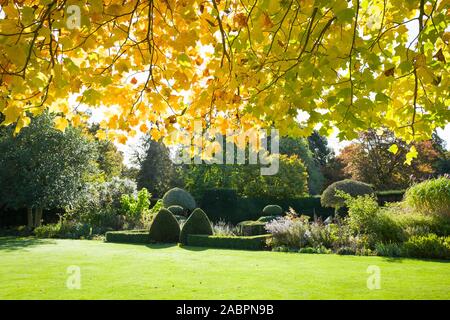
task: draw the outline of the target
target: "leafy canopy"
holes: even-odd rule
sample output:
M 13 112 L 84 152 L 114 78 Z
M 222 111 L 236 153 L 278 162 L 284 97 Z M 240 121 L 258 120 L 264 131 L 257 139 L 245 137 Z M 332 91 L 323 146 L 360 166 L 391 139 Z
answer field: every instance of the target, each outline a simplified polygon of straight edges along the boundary
M 308 136 L 318 123 L 322 123 L 320 134 L 328 134 L 334 125 L 339 129 L 341 139 L 355 139 L 358 132 L 371 128 L 386 127 L 407 142 L 429 138 L 434 128 L 445 125 L 449 119 L 449 47 L 450 35 L 448 31 L 450 5 L 448 1 L 360 0 L 281 0 L 201 1 L 197 0 L 167 1 L 36 0 L 24 1 L 2 0 L 0 18 L 0 111 L 6 117 L 4 124 L 16 123 L 17 131 L 31 122 L 28 112 L 36 115 L 48 109 L 59 114 L 55 126 L 63 131 L 68 124 L 81 125 L 88 119 L 79 105 L 106 110 L 97 135 L 124 142 L 138 130 L 149 132 L 155 141 L 180 127 L 192 131 L 192 120 L 201 120 L 203 124 L 223 132 L 228 128 L 247 128 L 272 125 L 281 130 L 281 134 Z M 301 110 L 302 127 L 294 125 Z M 78 20 L 77 11 L 72 5 L 78 6 L 80 15 Z M 412 149 L 410 158 L 416 154 Z

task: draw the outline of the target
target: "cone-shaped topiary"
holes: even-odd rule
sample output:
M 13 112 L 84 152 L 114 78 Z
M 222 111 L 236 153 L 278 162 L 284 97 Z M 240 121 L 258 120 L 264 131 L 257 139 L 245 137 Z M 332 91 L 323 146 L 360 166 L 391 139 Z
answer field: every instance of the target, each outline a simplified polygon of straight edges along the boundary
M 263 216 L 273 216 L 282 215 L 283 211 L 283 210 L 280 206 L 276 205 L 267 205 L 267 206 L 263 208 Z
M 186 210 L 182 207 L 178 205 L 172 205 L 167 208 L 172 214 L 177 215 L 184 215 L 186 214 Z
M 180 234 L 180 230 L 178 222 L 174 216 L 168 209 L 162 208 L 156 215 L 153 220 L 150 227 L 149 236 L 150 240 L 152 241 L 169 243 L 178 242 Z
M 183 244 L 187 244 L 187 234 L 193 234 L 212 235 L 213 233 L 210 220 L 202 209 L 196 208 L 192 213 L 186 221 L 181 231 L 180 236 L 180 242 Z
M 190 193 L 183 189 L 179 188 L 173 188 L 166 192 L 162 198 L 164 207 L 168 208 L 171 206 L 176 205 L 181 206 L 181 207 L 190 211 L 194 210 L 196 206 L 196 204 L 195 200 Z

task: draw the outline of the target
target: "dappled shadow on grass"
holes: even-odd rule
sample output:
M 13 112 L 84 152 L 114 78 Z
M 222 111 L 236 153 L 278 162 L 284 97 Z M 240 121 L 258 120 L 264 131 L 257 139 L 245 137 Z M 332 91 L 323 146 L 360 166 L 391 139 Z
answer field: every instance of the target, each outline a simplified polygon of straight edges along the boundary
M 53 244 L 56 242 L 51 239 L 40 239 L 32 237 L 0 237 L 0 251 L 10 251 L 21 250 L 32 247 L 45 244 Z

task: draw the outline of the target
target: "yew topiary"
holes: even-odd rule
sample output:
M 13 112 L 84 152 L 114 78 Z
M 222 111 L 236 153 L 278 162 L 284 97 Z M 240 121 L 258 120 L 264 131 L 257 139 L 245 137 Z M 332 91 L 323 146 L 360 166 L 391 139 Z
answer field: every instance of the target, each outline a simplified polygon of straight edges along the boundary
M 192 213 L 186 221 L 181 231 L 180 236 L 180 242 L 183 244 L 187 244 L 187 235 L 191 234 L 212 235 L 213 233 L 211 223 L 208 217 L 205 212 L 201 209 L 197 207 Z
M 178 241 L 180 234 L 180 230 L 178 222 L 174 216 L 168 209 L 162 208 L 156 215 L 153 220 L 151 224 L 149 233 L 149 237 L 151 241 L 167 243 L 179 242 Z
M 175 205 L 179 206 L 190 211 L 194 210 L 196 208 L 196 204 L 195 200 L 190 193 L 183 189 L 177 187 L 172 189 L 171 189 L 165 193 L 162 199 L 163 200 L 163 204 L 165 208 L 168 208 Z

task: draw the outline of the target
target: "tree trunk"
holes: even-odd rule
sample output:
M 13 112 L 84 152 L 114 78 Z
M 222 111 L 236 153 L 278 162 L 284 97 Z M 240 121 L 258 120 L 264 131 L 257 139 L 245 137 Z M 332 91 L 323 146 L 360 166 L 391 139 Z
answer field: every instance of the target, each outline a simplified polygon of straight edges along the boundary
M 28 229 L 32 229 L 34 225 L 33 220 L 33 211 L 32 207 L 27 207 L 27 225 Z
M 40 207 L 38 208 L 36 208 L 35 213 L 35 227 L 39 227 L 41 224 L 42 217 L 43 211 L 44 210 Z

